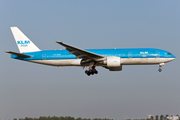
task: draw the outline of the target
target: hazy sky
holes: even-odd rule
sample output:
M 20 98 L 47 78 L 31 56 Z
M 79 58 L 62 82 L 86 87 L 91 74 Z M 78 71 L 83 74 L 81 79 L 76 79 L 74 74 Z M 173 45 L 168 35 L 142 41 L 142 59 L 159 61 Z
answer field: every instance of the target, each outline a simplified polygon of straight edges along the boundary
M 179 62 L 180 40 L 180 0 L 87 0 L 9 0 L 0 0 L 0 51 L 1 55 L 0 70 L 0 120 L 7 120 L 15 118 L 50 116 L 67 116 L 87 118 L 97 118 L 95 117 L 106 118 L 122 119 L 129 118 L 144 118 L 149 114 L 155 115 L 180 114 L 180 75 L 179 70 L 180 66 Z M 86 69 L 79 67 L 55 67 L 42 65 L 11 59 L 9 54 L 3 52 L 9 50 L 19 52 L 12 34 L 10 30 L 11 26 L 16 26 L 42 50 L 51 49 L 65 49 L 54 41 L 62 41 L 69 44 L 83 49 L 90 48 L 144 48 L 157 48 L 169 51 L 175 55 L 177 59 L 164 65 L 162 73 L 158 73 L 158 65 L 147 66 L 123 66 L 123 71 L 119 72 L 110 72 L 106 69 L 98 67 L 99 74 L 88 77 L 84 72 Z

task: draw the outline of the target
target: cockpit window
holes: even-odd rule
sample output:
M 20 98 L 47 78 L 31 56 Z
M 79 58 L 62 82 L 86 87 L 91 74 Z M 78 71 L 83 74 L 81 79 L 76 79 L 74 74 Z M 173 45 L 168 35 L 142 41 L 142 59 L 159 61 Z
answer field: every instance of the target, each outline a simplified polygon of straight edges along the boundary
M 168 53 L 168 55 L 173 55 L 170 53 Z

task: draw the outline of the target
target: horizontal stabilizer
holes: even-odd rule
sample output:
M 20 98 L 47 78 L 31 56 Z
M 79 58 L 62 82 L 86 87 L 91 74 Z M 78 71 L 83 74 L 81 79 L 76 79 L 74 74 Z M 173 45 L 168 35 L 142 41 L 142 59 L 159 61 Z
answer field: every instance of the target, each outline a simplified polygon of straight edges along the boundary
M 33 57 L 31 56 L 20 53 L 18 53 L 10 51 L 4 51 L 7 53 L 19 56 L 20 57 Z

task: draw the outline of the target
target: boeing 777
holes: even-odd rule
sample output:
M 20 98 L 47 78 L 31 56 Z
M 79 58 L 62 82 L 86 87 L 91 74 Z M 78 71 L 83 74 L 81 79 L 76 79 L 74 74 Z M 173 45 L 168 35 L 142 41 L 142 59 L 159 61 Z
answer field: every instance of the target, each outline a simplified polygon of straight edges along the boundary
M 84 72 L 89 76 L 98 73 L 97 69 L 96 71 L 96 66 L 100 66 L 105 68 L 109 70 L 110 71 L 121 71 L 123 65 L 148 65 L 159 64 L 159 68 L 158 71 L 160 72 L 162 71 L 161 67 L 166 63 L 171 61 L 175 59 L 175 56 L 169 52 L 164 50 L 151 48 L 147 48 L 115 49 L 82 49 L 66 44 L 62 42 L 56 42 L 59 44 L 65 47 L 67 49 L 65 50 L 41 50 L 28 38 L 16 27 L 11 27 L 11 29 L 20 53 L 10 51 L 6 51 L 6 52 L 11 54 L 11 58 L 41 64 L 55 66 L 77 66 L 88 67 L 90 68 Z

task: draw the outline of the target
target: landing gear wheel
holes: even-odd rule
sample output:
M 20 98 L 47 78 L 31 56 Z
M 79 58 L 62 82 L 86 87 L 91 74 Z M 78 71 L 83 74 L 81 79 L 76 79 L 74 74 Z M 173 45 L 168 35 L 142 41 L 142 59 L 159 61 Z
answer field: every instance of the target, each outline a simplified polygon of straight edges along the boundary
M 95 68 L 95 66 L 93 66 L 89 68 L 90 69 L 85 71 L 85 72 L 88 76 L 96 74 L 98 74 L 98 72 Z
M 89 76 L 90 76 L 90 72 L 87 70 L 84 72 Z
M 160 68 L 157 70 L 160 72 L 163 70 Z
M 85 73 L 88 74 L 88 70 L 86 70 Z
M 89 70 L 89 73 L 92 74 L 94 72 L 91 70 Z
M 94 75 L 94 71 L 93 70 L 89 70 L 89 73 L 92 75 Z
M 93 70 L 94 74 L 97 74 L 99 72 L 95 69 Z

